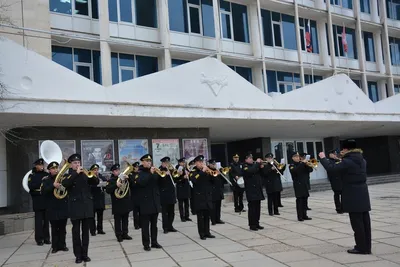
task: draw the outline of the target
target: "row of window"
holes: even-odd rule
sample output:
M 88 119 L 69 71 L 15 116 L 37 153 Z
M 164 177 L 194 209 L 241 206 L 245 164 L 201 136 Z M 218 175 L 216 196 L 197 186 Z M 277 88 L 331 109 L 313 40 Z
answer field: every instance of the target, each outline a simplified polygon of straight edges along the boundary
M 213 26 L 214 21 L 212 13 L 212 0 L 169 0 L 170 23 L 172 18 L 178 15 L 179 19 L 172 19 L 175 24 L 171 29 L 175 27 L 181 28 L 183 26 L 184 32 L 192 32 L 202 34 L 201 29 L 202 23 L 206 26 Z M 132 23 L 139 25 L 150 27 L 157 27 L 157 13 L 156 0 L 108 0 L 110 21 Z M 50 11 L 63 14 L 87 16 L 98 20 L 98 0 L 49 0 Z M 221 25 L 223 32 L 227 36 L 231 34 L 237 23 L 247 18 L 241 17 L 240 14 L 247 14 L 247 10 L 244 6 L 220 0 Z M 386 0 L 387 17 L 396 20 L 400 20 L 400 0 Z M 330 0 L 331 5 L 353 10 L 353 0 Z M 360 8 L 362 13 L 371 13 L 371 7 L 370 0 L 356 0 L 360 2 Z M 210 29 L 210 33 L 214 27 L 203 27 L 203 29 Z M 244 28 L 239 30 L 242 35 Z M 379 2 L 377 8 L 379 14 Z M 204 36 L 209 36 L 206 32 Z
M 53 61 L 89 79 L 101 84 L 101 58 L 100 51 L 77 48 L 64 47 L 56 46 L 52 46 L 52 57 Z M 153 73 L 158 72 L 158 61 L 157 57 L 116 53 L 111 53 L 111 61 L 112 83 L 115 84 Z M 292 91 L 301 87 L 301 83 L 300 74 L 296 73 L 266 70 L 267 80 L 267 84 L 268 92 L 279 92 L 283 94 Z M 228 66 L 252 84 L 253 79 L 251 68 L 238 66 Z M 376 82 L 368 82 L 368 90 L 370 99 L 374 102 L 379 100 L 378 86 Z M 323 80 L 322 76 L 305 74 L 305 84 L 310 84 Z M 172 67 L 175 67 L 189 62 L 189 61 L 178 59 L 172 59 Z M 400 85 L 395 85 L 394 90 L 395 94 L 400 93 Z M 360 87 L 360 80 L 352 80 Z

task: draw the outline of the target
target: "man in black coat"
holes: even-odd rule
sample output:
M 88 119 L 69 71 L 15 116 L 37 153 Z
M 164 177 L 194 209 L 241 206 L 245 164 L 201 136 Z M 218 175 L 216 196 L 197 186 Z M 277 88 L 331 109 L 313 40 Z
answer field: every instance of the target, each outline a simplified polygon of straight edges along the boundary
M 89 237 L 89 226 L 94 217 L 93 200 L 91 192 L 91 185 L 96 185 L 100 182 L 96 176 L 88 177 L 81 166 L 81 154 L 73 154 L 68 159 L 71 168 L 69 169 L 68 174 L 65 174 L 62 184 L 68 191 L 69 215 L 73 226 L 72 231 L 73 251 L 76 258 L 75 262 L 80 263 L 83 261 L 88 262 L 92 260 L 88 257 Z M 82 236 L 80 232 L 82 229 Z
M 49 221 L 46 214 L 46 210 L 45 199 L 41 192 L 42 179 L 49 174 L 44 171 L 44 161 L 41 157 L 33 163 L 34 167 L 31 173 L 28 178 L 28 185 L 33 204 L 33 210 L 35 213 L 35 240 L 38 246 L 43 246 L 43 244 L 51 244 L 50 240 L 49 225 Z
M 296 205 L 297 215 L 298 221 L 311 220 L 311 218 L 307 216 L 307 198 L 309 197 L 308 184 L 309 177 L 309 173 L 313 171 L 313 168 L 307 165 L 306 160 L 300 161 L 300 157 L 298 152 L 294 152 L 292 156 L 293 164 L 290 164 L 289 169 L 292 177 L 296 200 Z
M 176 168 L 180 174 L 180 175 L 176 180 L 176 187 L 178 203 L 179 207 L 180 217 L 182 222 L 191 221 L 192 221 L 189 217 L 189 201 L 191 193 L 191 188 L 189 182 L 189 176 L 185 166 L 185 158 L 182 158 L 178 160 L 178 164 Z
M 162 212 L 162 222 L 164 233 L 165 235 L 169 232 L 177 232 L 177 230 L 173 227 L 173 223 L 175 215 L 175 205 L 176 201 L 175 184 L 173 183 L 171 174 L 168 167 L 170 164 L 170 157 L 165 157 L 160 160 L 162 165 L 158 168 L 163 171 L 168 173 L 163 177 L 159 176 L 158 180 L 159 184 L 160 196 Z
M 224 224 L 226 223 L 221 220 L 221 213 L 222 199 L 224 199 L 224 191 L 223 193 L 225 180 L 220 174 L 215 177 L 214 178 L 212 186 L 212 196 L 213 208 L 210 215 L 211 219 L 212 225 L 220 224 Z M 216 161 L 215 159 L 211 159 L 208 161 L 209 165 L 208 167 L 212 170 L 215 171 L 217 170 Z
M 106 234 L 103 230 L 103 215 L 105 208 L 105 200 L 104 187 L 100 187 L 97 185 L 91 185 L 91 192 L 93 197 L 94 207 L 94 217 L 92 222 L 90 225 L 90 231 L 92 236 L 96 236 L 96 228 L 98 234 Z M 92 171 L 99 180 L 99 182 L 106 182 L 107 180 L 106 178 L 102 176 L 99 172 L 99 164 L 95 164 L 90 167 L 90 171 Z M 97 216 L 97 228 L 96 225 L 96 214 Z
M 307 188 L 309 192 L 311 190 L 311 186 L 310 179 L 311 181 L 310 174 L 308 174 L 307 183 Z M 298 154 L 300 155 L 300 161 L 305 161 L 308 154 L 306 153 L 302 153 Z M 306 208 L 307 210 L 311 210 L 313 209 L 309 208 L 308 201 L 309 196 L 308 196 L 305 201 L 306 201 Z
M 139 172 L 135 177 L 135 183 L 139 188 L 140 217 L 140 221 L 142 237 L 142 241 L 145 251 L 150 251 L 150 235 L 149 226 L 151 230 L 151 248 L 163 248 L 157 241 L 157 225 L 158 215 L 161 209 L 160 200 L 160 194 L 158 184 L 158 180 L 159 176 L 155 172 L 155 168 L 151 166 L 152 164 L 152 157 L 149 153 L 141 157 L 142 164 L 139 168 Z
M 245 188 L 246 196 L 248 203 L 248 220 L 249 226 L 251 231 L 256 231 L 264 229 L 259 223 L 261 211 L 261 201 L 265 199 L 263 192 L 262 184 L 261 171 L 265 166 L 261 163 L 261 159 L 258 159 L 254 162 L 252 154 L 247 154 L 245 158 L 245 162 L 243 166 L 243 176 L 245 184 Z
M 234 153 L 233 157 L 233 161 L 230 165 L 230 169 L 229 176 L 232 184 L 231 188 L 233 192 L 234 204 L 234 211 L 238 213 L 241 212 L 245 212 L 243 202 L 243 196 L 245 189 L 238 186 L 237 181 L 242 175 L 242 165 L 239 161 L 239 155 Z
M 337 213 L 342 214 L 341 200 L 342 190 L 342 183 L 341 178 L 338 172 L 331 170 L 327 170 L 328 178 L 330 182 L 332 190 L 333 190 L 334 194 L 334 200 L 336 211 Z M 338 163 L 342 160 L 337 157 L 336 150 L 330 150 L 332 151 L 328 151 L 328 159 L 334 163 Z
M 190 177 L 190 169 L 186 169 L 189 173 L 189 184 L 193 185 L 190 188 L 190 197 L 189 201 L 190 205 L 190 210 L 192 215 L 196 215 L 194 199 L 194 193 L 193 182 L 193 178 Z M 194 162 L 193 160 L 189 162 L 189 168 L 193 167 L 195 163 Z
M 132 209 L 132 202 L 130 192 L 130 185 L 125 183 L 129 183 L 129 177 L 126 175 L 122 175 L 123 181 L 119 181 L 120 171 L 120 164 L 114 164 L 110 169 L 112 173 L 110 178 L 107 183 L 106 190 L 107 193 L 110 194 L 112 203 L 112 213 L 114 216 L 114 220 L 115 234 L 119 243 L 125 240 L 132 240 L 132 237 L 128 235 L 129 214 Z M 116 190 L 120 190 L 122 194 L 116 194 Z
M 49 220 L 51 224 L 52 252 L 53 253 L 60 251 L 68 251 L 66 244 L 66 230 L 67 220 L 69 215 L 68 208 L 68 200 L 67 196 L 61 199 L 56 198 L 54 194 L 54 190 L 60 187 L 60 183 L 56 183 L 55 179 L 58 173 L 59 169 L 58 170 L 59 164 L 56 162 L 52 162 L 46 167 L 49 171 L 49 175 L 43 179 L 42 193 L 45 199 L 46 207 L 46 213 Z
M 204 163 L 204 155 L 198 155 L 194 160 L 195 166 L 190 173 L 190 177 L 193 182 L 194 195 L 191 197 L 194 197 L 195 209 L 197 216 L 197 222 L 198 232 L 201 239 L 204 240 L 207 238 L 215 238 L 215 236 L 210 234 L 210 213 L 213 207 L 212 198 L 212 184 L 214 180 L 214 177 L 208 174 L 209 170 L 207 166 Z
M 278 192 L 282 191 L 281 174 L 286 170 L 284 165 L 280 170 L 274 162 L 273 154 L 268 152 L 265 156 L 267 162 L 270 162 L 264 167 L 263 172 L 264 183 L 266 190 L 268 198 L 268 211 L 270 216 L 276 215 L 280 215 L 279 210 L 279 197 Z
M 369 211 L 371 210 L 369 193 L 367 183 L 366 184 L 367 179 L 366 162 L 362 154 L 362 150 L 357 148 L 355 140 L 347 140 L 343 143 L 341 152 L 342 156 L 342 162 L 337 162 L 329 161 L 323 152 L 320 153 L 321 163 L 327 171 L 336 171 L 341 177 L 343 185 L 342 192 L 342 210 L 349 213 L 350 221 L 354 232 L 355 242 L 356 244 L 354 249 L 349 249 L 347 253 L 356 254 L 371 254 L 371 225 Z
M 133 170 L 129 175 L 129 180 L 132 181 L 131 184 L 131 195 L 132 201 L 133 217 L 134 227 L 136 230 L 140 229 L 140 203 L 139 192 L 139 188 L 140 187 L 136 186 L 135 180 L 136 174 L 138 174 L 140 162 L 136 162 L 132 164 L 133 168 Z

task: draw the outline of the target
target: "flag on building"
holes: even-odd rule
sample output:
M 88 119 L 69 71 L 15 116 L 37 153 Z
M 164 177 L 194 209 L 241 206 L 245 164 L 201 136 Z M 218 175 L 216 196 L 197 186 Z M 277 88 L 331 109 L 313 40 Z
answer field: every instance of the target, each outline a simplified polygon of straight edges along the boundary
M 347 54 L 348 50 L 348 47 L 346 33 L 345 27 L 343 24 L 342 40 L 343 51 Z
M 307 52 L 312 53 L 313 51 L 311 35 L 310 20 L 308 20 L 308 22 L 306 26 L 306 31 L 305 35 L 306 43 L 306 48 Z

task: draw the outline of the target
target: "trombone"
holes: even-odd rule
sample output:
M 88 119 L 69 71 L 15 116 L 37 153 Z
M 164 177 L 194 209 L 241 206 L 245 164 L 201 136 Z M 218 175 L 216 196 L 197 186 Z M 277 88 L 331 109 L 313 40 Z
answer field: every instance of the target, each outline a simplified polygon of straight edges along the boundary
M 175 182 L 174 181 L 172 176 L 171 175 L 171 169 L 172 171 L 171 166 L 174 170 L 175 169 L 172 165 L 171 162 L 168 167 L 167 166 L 168 170 L 169 171 L 163 171 L 156 167 L 154 167 L 155 172 L 161 177 L 163 178 L 167 176 L 167 174 L 170 178 L 173 185 L 176 186 Z M 178 178 L 179 176 L 178 172 L 177 171 L 176 174 L 178 174 Z
M 219 168 L 221 169 L 219 170 L 213 170 L 208 167 L 207 166 L 206 173 L 214 177 L 218 177 L 216 176 L 221 175 L 227 182 L 230 186 L 233 186 L 229 179 L 225 176 L 225 175 L 229 173 L 230 167 Z
M 275 158 L 274 160 L 269 162 L 274 168 L 275 166 L 275 168 L 277 172 L 280 176 L 281 178 L 283 177 L 286 181 L 286 179 L 280 170 L 282 170 L 285 165 L 286 164 L 282 164 L 278 162 L 277 161 Z

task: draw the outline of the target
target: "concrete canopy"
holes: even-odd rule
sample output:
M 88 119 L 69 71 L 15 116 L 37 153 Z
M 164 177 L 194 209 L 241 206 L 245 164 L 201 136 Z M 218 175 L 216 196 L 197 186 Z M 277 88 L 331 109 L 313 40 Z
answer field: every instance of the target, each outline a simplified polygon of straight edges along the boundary
M 288 93 L 271 98 L 221 62 L 213 58 L 206 58 L 108 87 L 101 86 L 5 38 L 0 38 L 0 62 L 6 62 L 1 66 L 3 75 L 1 79 L 7 86 L 7 91 L 3 99 L 0 120 L 0 129 L 30 126 L 91 127 L 154 127 L 169 128 L 206 127 L 210 128 L 212 141 L 234 140 L 264 136 L 276 138 L 310 138 L 330 136 L 350 137 L 400 134 L 400 98 L 396 96 L 383 101 L 389 104 L 372 103 L 366 95 L 345 75 L 338 75 Z

